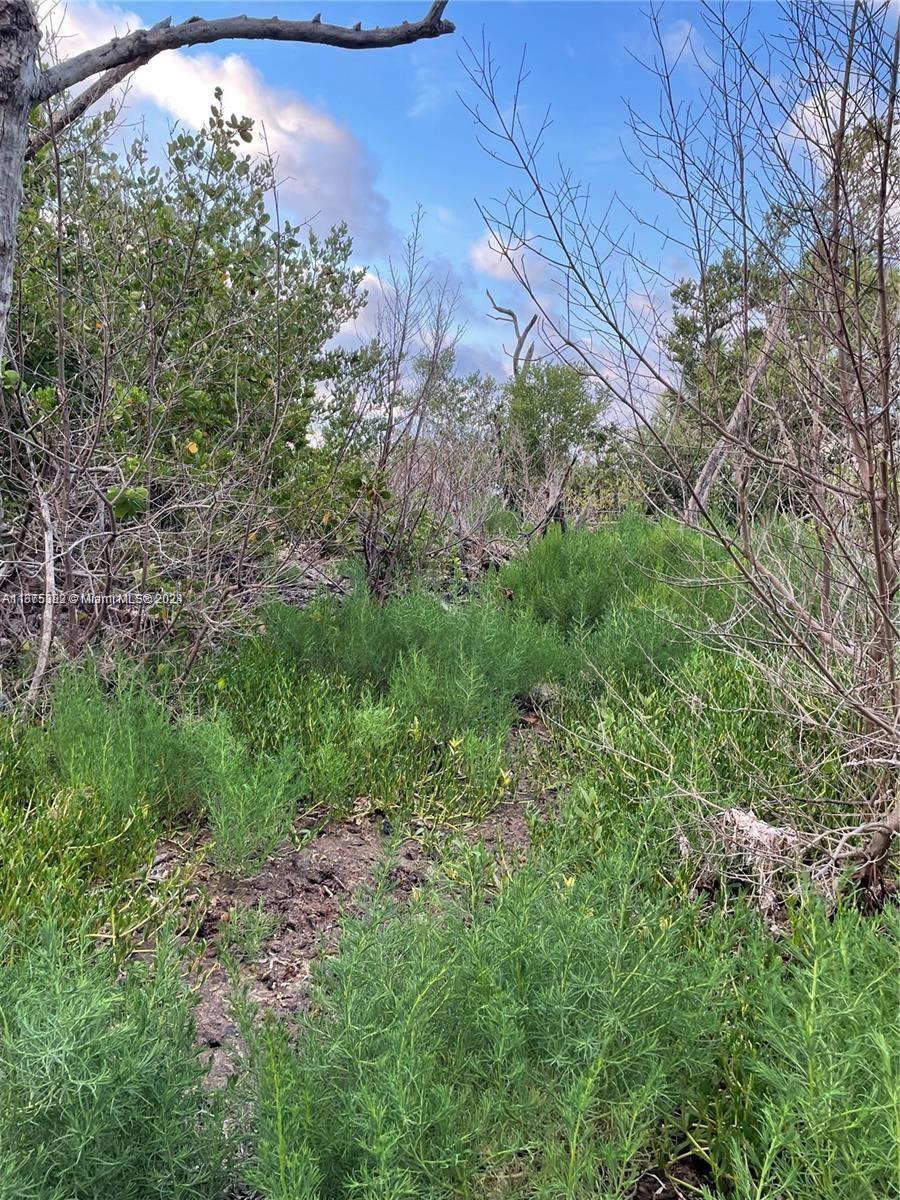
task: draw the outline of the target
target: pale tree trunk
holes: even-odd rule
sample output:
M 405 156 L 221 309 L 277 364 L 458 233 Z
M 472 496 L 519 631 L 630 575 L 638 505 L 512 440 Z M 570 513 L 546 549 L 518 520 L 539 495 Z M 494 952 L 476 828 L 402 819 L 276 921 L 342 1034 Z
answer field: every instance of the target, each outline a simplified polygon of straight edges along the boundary
M 22 198 L 22 170 L 28 138 L 29 116 L 38 83 L 38 48 L 40 35 L 34 11 L 28 0 L 0 0 L 0 359 L 5 357 L 6 331 L 11 298 L 17 222 Z
M 697 479 L 685 510 L 685 520 L 690 524 L 696 524 L 700 516 L 706 509 L 710 495 L 726 461 L 729 448 L 739 443 L 749 416 L 752 399 L 780 335 L 785 321 L 785 306 L 782 300 L 770 318 L 763 346 L 743 386 L 741 396 L 725 429 L 714 445 L 706 462 Z

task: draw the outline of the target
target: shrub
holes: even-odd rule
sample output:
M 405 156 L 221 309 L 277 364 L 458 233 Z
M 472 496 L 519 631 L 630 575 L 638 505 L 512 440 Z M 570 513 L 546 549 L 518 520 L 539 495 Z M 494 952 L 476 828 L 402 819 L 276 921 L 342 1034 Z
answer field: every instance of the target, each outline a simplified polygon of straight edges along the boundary
M 219 1103 L 203 1089 L 187 999 L 181 988 L 179 965 L 169 945 L 162 945 L 150 967 L 133 967 L 123 983 L 117 983 L 109 952 L 95 953 L 84 938 L 68 945 L 59 930 L 46 926 L 37 941 L 0 970 L 0 1195 L 21 1200 L 209 1200 L 221 1197 L 229 1165 L 221 1130 Z
M 199 763 L 190 743 L 173 722 L 164 697 L 156 697 L 140 674 L 122 665 L 106 690 L 94 663 L 69 669 L 60 678 L 52 694 L 52 715 L 43 744 L 48 770 L 65 788 L 93 793 L 105 809 L 124 822 L 140 807 L 147 806 L 160 824 L 196 807 L 200 792 Z
M 760 936 L 745 955 L 744 1018 L 733 1048 L 727 1099 L 731 1114 L 716 1113 L 715 1143 L 723 1175 L 733 1179 L 738 1200 L 790 1195 L 791 1200 L 879 1200 L 897 1188 L 900 1135 L 900 1006 L 897 1002 L 897 966 L 900 949 L 900 913 L 891 908 L 877 921 L 847 907 L 830 916 L 819 902 L 806 902 L 793 912 L 789 937 L 779 946 Z
M 502 779 L 504 739 L 516 715 L 516 698 L 570 670 L 571 652 L 559 636 L 524 617 L 516 620 L 492 599 L 477 598 L 449 610 L 435 597 L 417 592 L 380 606 L 360 591 L 341 604 L 324 599 L 301 611 L 278 605 L 266 612 L 267 631 L 226 656 L 217 667 L 216 695 L 237 733 L 254 753 L 272 753 L 290 744 L 298 750 L 304 794 L 311 800 L 341 813 L 360 797 L 392 814 L 451 818 L 481 814 L 497 798 Z
M 260 755 L 254 760 L 223 719 L 214 719 L 196 723 L 191 731 L 204 765 L 206 775 L 204 784 L 209 821 L 214 840 L 214 856 L 221 866 L 229 870 L 244 871 L 265 858 L 285 835 L 295 811 L 299 760 L 295 748 L 287 745 L 271 755 Z
M 576 530 L 563 535 L 556 529 L 531 547 L 527 554 L 506 564 L 500 575 L 500 585 L 512 593 L 515 607 L 568 635 L 598 632 L 614 615 L 649 610 L 701 628 L 707 617 L 723 617 L 729 608 L 728 574 L 723 555 L 707 539 L 672 522 L 647 520 L 632 514 L 596 531 Z M 623 624 L 637 646 L 644 629 L 628 629 L 628 619 Z M 616 647 L 614 638 L 604 642 L 605 648 Z
M 340 955 L 329 963 L 315 998 L 315 1015 L 300 1018 L 297 1042 L 274 1024 L 251 1036 L 258 1091 L 259 1140 L 247 1180 L 269 1200 L 306 1196 L 425 1197 L 502 1192 L 517 1180 L 524 1195 L 621 1196 L 647 1163 L 647 1148 L 676 1117 L 687 1077 L 715 1089 L 715 1033 L 722 972 L 697 959 L 695 910 L 672 908 L 656 889 L 634 887 L 644 873 L 634 846 L 613 837 L 603 857 L 579 851 L 573 861 L 563 836 L 492 895 L 479 877 L 463 898 L 436 907 L 423 900 L 404 916 L 387 905 L 346 926 Z
M 59 926 L 71 930 L 88 923 L 97 928 L 109 923 L 112 936 L 146 920 L 153 906 L 145 886 L 135 886 L 135 876 L 150 862 L 159 827 L 147 804 L 137 804 L 128 812 L 116 801 L 83 785 L 79 791 L 64 786 L 56 775 L 48 770 L 40 733 L 0 719 L 0 928 L 15 934 L 23 944 L 51 914 Z M 157 908 L 166 902 L 162 889 L 156 899 Z

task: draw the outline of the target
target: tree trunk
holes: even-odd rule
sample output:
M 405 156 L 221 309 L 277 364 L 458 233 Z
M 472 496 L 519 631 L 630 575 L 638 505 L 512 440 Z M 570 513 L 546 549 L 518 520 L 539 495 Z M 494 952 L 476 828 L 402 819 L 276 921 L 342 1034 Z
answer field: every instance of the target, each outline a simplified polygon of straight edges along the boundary
M 752 398 L 777 342 L 785 321 L 785 305 L 783 297 L 769 321 L 763 346 L 751 369 L 742 390 L 741 396 L 724 431 L 715 444 L 694 486 L 685 511 L 685 521 L 690 524 L 696 524 L 702 512 L 706 509 L 712 489 L 724 465 L 729 449 L 738 443 L 748 419 Z
M 38 48 L 40 35 L 34 10 L 28 0 L 0 0 L 0 359 L 5 357 L 6 333 L 11 298 L 17 222 L 22 198 L 22 173 L 29 128 L 29 116 L 38 82 Z

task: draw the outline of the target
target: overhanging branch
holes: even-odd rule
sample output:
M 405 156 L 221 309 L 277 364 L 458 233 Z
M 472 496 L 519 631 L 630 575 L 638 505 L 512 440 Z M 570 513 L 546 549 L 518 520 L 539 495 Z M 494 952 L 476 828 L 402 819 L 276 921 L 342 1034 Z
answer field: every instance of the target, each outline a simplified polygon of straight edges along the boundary
M 73 57 L 44 71 L 38 81 L 34 104 L 41 103 L 96 75 L 138 65 L 165 51 L 227 39 L 302 42 L 346 49 L 377 49 L 403 45 L 452 33 L 455 25 L 442 19 L 447 0 L 436 0 L 420 21 L 382 28 L 345 27 L 323 23 L 318 16 L 306 21 L 240 16 L 207 20 L 196 16 L 176 25 L 165 22 L 150 29 L 137 30 Z

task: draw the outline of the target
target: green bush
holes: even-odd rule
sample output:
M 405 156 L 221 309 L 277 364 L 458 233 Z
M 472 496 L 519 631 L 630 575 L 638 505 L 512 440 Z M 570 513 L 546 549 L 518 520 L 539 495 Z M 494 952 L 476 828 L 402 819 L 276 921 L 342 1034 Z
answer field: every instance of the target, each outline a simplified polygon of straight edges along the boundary
M 900 1005 L 898 1001 L 897 968 L 900 957 L 900 914 L 893 908 L 875 920 L 847 907 L 829 915 L 820 903 L 808 902 L 792 913 L 789 937 L 777 946 L 762 934 L 744 953 L 742 1016 L 732 1047 L 727 1092 L 717 1101 L 711 1138 L 721 1174 L 731 1180 L 738 1200 L 788 1196 L 795 1200 L 878 1200 L 896 1191 L 900 1170 Z
M 214 838 L 213 851 L 216 861 L 226 870 L 243 871 L 265 859 L 286 834 L 296 810 L 298 763 L 297 752 L 288 744 L 272 755 L 249 756 L 243 744 L 222 719 L 197 722 L 190 730 L 205 769 L 204 788 L 210 827 Z
M 527 554 L 506 564 L 500 575 L 499 585 L 513 594 L 513 607 L 573 638 L 586 638 L 585 651 L 593 663 L 605 673 L 665 668 L 671 661 L 683 657 L 696 637 L 678 628 L 703 629 L 710 618 L 722 618 L 729 610 L 728 570 L 722 554 L 702 535 L 687 530 L 673 522 L 652 521 L 631 514 L 596 531 L 572 531 L 563 535 L 556 529 L 531 547 Z
M 817 901 L 805 900 L 792 907 L 786 939 L 774 941 L 757 914 L 741 902 L 705 914 L 687 900 L 688 878 L 664 875 L 671 825 L 665 804 L 648 804 L 639 810 L 586 789 L 574 794 L 561 821 L 544 825 L 527 866 L 498 886 L 487 859 L 472 847 L 446 866 L 459 887 L 448 900 L 446 886 L 403 911 L 385 902 L 346 926 L 340 954 L 322 968 L 313 1007 L 293 1033 L 274 1023 L 249 1031 L 256 1092 L 257 1144 L 245 1178 L 266 1200 L 507 1195 L 620 1199 L 646 1169 L 670 1163 L 689 1150 L 707 1161 L 715 1193 L 741 1200 L 872 1200 L 890 1194 L 896 1177 L 900 1026 L 896 996 L 899 914 L 875 922 L 848 908 L 829 915 Z
M 491 598 L 476 598 L 453 609 L 426 593 L 414 593 L 379 605 L 361 591 L 342 603 L 322 599 L 303 611 L 278 605 L 266 613 L 266 631 L 222 658 L 216 668 L 215 693 L 235 732 L 254 754 L 273 754 L 289 746 L 297 749 L 303 793 L 310 802 L 346 812 L 357 797 L 394 814 L 451 818 L 481 814 L 498 797 L 504 766 L 503 742 L 516 716 L 516 701 L 546 682 L 560 678 L 571 669 L 572 651 L 557 634 L 524 617 L 517 619 Z
M 189 740 L 174 723 L 165 696 L 157 697 L 140 674 L 122 665 L 106 688 L 94 664 L 70 668 L 59 679 L 52 694 L 52 717 L 41 746 L 47 759 L 47 773 L 56 776 L 63 787 L 94 794 L 106 810 L 124 822 L 145 805 L 161 824 L 196 808 L 200 795 L 200 765 Z
M 658 888 L 635 886 L 653 875 L 638 845 L 612 833 L 604 855 L 593 854 L 570 828 L 493 895 L 476 869 L 465 899 L 419 903 L 406 915 L 379 905 L 367 919 L 348 923 L 339 957 L 329 962 L 315 998 L 315 1015 L 301 1018 L 296 1042 L 274 1023 L 251 1035 L 258 1090 L 258 1145 L 247 1179 L 269 1200 L 299 1197 L 428 1197 L 485 1194 L 622 1197 L 646 1164 L 654 1141 L 671 1136 L 686 1079 L 713 1092 L 716 1081 L 716 1025 L 723 969 L 697 957 L 697 911 L 688 905 L 674 910 Z
M 109 952 L 96 953 L 85 939 L 68 943 L 59 930 L 47 926 L 36 941 L 0 968 L 0 1197 L 21 1200 L 220 1200 L 228 1174 L 227 1147 L 222 1137 L 220 1102 L 203 1087 L 187 999 L 182 990 L 179 965 L 169 945 L 162 945 L 150 967 L 133 967 L 119 984 Z
M 47 762 L 41 733 L 0 719 L 0 927 L 24 941 L 51 915 L 59 925 L 73 930 L 88 921 L 96 928 L 108 925 L 113 934 L 145 922 L 153 906 L 146 887 L 135 885 L 135 878 L 149 865 L 158 833 L 158 821 L 146 803 L 136 803 L 128 812 L 117 800 L 92 789 L 83 780 L 80 789 L 65 786 Z M 163 888 L 155 900 L 164 904 Z
M 266 625 L 276 648 L 304 670 L 345 681 L 354 689 L 368 688 L 380 695 L 391 693 L 407 719 L 417 717 L 445 735 L 509 722 L 514 699 L 538 685 L 563 675 L 570 666 L 570 652 L 554 631 L 545 629 L 525 616 L 513 620 L 506 606 L 489 597 L 476 597 L 448 607 L 436 596 L 417 591 L 380 605 L 361 589 L 344 601 L 322 600 L 302 611 L 281 606 L 267 612 Z M 409 679 L 415 681 L 415 693 L 406 700 L 404 690 Z

